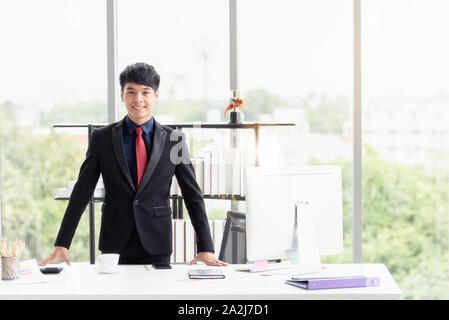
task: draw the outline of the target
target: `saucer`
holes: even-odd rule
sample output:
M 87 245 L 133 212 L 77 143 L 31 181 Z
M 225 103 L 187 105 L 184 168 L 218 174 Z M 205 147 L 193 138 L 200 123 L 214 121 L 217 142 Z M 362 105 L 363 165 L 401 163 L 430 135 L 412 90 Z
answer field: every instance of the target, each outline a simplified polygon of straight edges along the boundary
M 115 270 L 111 270 L 105 271 L 106 270 L 101 270 L 98 268 L 98 264 L 95 264 L 95 268 L 99 273 L 106 274 L 113 274 L 122 272 L 126 270 L 126 268 L 121 266 L 118 266 Z

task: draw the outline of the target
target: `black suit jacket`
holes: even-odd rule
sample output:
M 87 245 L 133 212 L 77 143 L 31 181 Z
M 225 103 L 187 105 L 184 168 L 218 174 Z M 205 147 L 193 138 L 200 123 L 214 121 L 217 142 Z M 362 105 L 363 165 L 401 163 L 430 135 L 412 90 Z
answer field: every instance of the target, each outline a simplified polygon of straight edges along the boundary
M 187 146 L 180 132 L 162 125 L 155 121 L 152 150 L 140 187 L 136 190 L 129 171 L 123 147 L 123 134 L 124 118 L 122 120 L 93 131 L 85 159 L 80 169 L 78 180 L 74 187 L 54 245 L 69 248 L 80 218 L 94 191 L 101 172 L 105 190 L 105 198 L 103 203 L 99 243 L 99 251 L 118 252 L 124 247 L 130 236 L 135 222 L 143 246 L 150 255 L 172 254 L 172 213 L 170 205 L 170 191 L 172 179 L 175 175 L 180 188 L 193 226 L 197 237 L 197 252 L 214 252 L 213 244 L 203 198 L 201 191 L 196 181 Z M 184 161 L 171 161 L 170 153 L 177 153 L 183 157 Z

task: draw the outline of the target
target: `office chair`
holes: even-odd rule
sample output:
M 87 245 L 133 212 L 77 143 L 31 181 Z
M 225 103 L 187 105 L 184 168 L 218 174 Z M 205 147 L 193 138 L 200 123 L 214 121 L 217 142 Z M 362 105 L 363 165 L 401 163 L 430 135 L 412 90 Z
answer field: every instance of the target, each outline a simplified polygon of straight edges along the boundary
M 229 263 L 236 264 L 246 264 L 246 216 L 244 213 L 233 211 L 228 211 L 225 226 L 224 232 L 219 255 L 219 260 Z

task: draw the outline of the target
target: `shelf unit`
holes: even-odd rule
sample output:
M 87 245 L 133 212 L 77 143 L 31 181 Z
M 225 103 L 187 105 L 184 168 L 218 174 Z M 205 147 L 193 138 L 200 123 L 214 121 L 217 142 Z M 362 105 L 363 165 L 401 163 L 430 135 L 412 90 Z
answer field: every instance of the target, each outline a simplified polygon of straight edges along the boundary
M 186 123 L 166 124 L 164 125 L 178 131 L 181 131 L 186 128 L 217 129 L 231 129 L 231 146 L 234 148 L 238 148 L 236 136 L 233 132 L 239 129 L 250 129 L 254 130 L 255 136 L 255 146 L 257 151 L 259 144 L 259 134 L 261 126 L 262 127 L 295 126 L 295 123 L 262 123 L 254 122 L 250 123 L 241 123 L 237 124 L 225 123 Z M 95 220 L 94 203 L 103 201 L 104 197 L 92 197 L 89 203 L 89 237 L 90 259 L 91 264 L 95 264 Z M 54 124 L 53 128 L 87 128 L 88 134 L 88 142 L 89 144 L 93 129 L 100 128 L 105 126 L 108 124 Z M 183 196 L 170 196 L 172 203 L 173 219 L 183 219 Z M 219 196 L 203 195 L 203 199 L 226 200 L 231 200 L 231 210 L 237 210 L 236 201 L 245 201 L 245 197 L 240 195 L 223 195 Z M 255 166 L 259 166 L 260 165 L 258 153 L 256 151 Z M 54 200 L 69 200 L 69 197 L 54 197 Z

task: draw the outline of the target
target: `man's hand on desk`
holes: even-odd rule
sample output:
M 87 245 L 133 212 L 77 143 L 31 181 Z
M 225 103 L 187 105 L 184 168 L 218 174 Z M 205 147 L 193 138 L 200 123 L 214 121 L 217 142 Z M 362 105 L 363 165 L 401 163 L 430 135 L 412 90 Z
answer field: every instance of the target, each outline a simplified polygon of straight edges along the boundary
M 188 265 L 191 265 L 195 263 L 200 261 L 205 263 L 206 265 L 213 266 L 227 266 L 228 264 L 217 259 L 216 258 L 214 254 L 209 252 L 201 252 L 199 253 L 198 253 L 195 259 L 191 261 Z
M 39 266 L 43 266 L 53 262 L 61 259 L 63 260 L 70 266 L 71 264 L 68 257 L 68 249 L 64 247 L 56 246 L 55 247 L 54 252 L 48 258 L 43 260 L 38 263 Z

